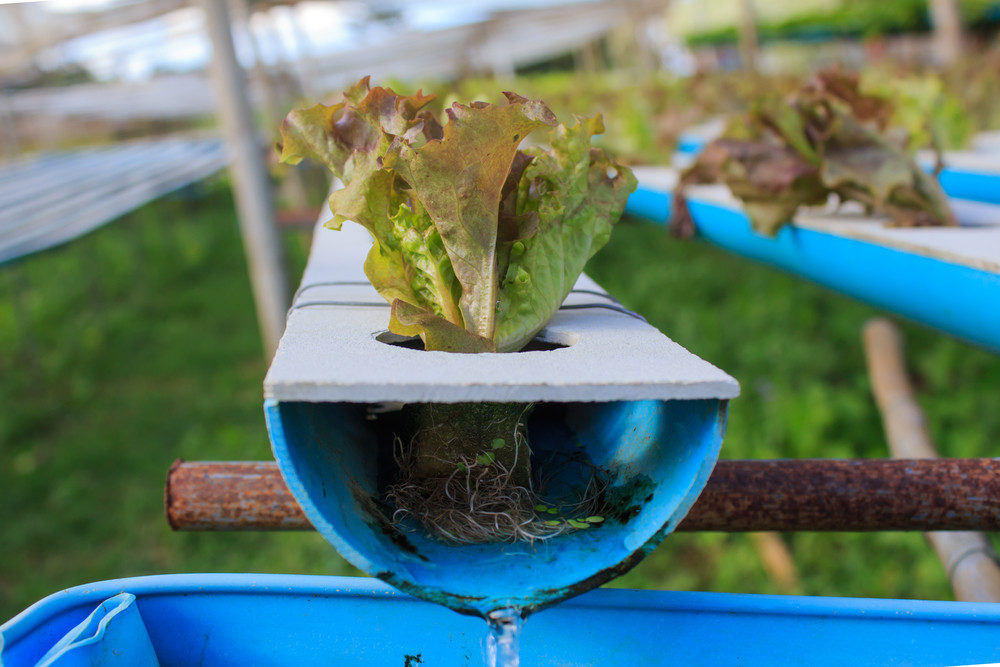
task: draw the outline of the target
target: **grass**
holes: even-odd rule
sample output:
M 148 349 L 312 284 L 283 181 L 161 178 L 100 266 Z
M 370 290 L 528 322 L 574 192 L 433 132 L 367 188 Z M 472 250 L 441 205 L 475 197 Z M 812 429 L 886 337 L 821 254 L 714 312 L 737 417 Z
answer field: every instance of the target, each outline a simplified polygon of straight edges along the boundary
M 0 423 L 0 503 L 5 521 L 0 536 L 0 618 L 6 619 L 36 599 L 65 587 L 94 580 L 161 572 L 211 571 L 356 573 L 316 534 L 172 533 L 163 518 L 162 491 L 166 472 L 173 459 L 268 459 L 270 454 L 261 407 L 261 383 L 265 369 L 231 196 L 225 184 L 217 182 L 197 197 L 161 200 L 67 246 L 0 268 Z M 291 264 L 300 270 L 309 239 L 295 233 L 287 238 Z
M 185 196 L 161 200 L 68 245 L 0 268 L 0 477 L 0 619 L 6 619 L 47 593 L 88 581 L 150 573 L 220 571 L 356 574 L 318 535 L 306 533 L 171 533 L 162 515 L 162 486 L 173 459 L 267 459 L 270 455 L 261 412 L 261 382 L 265 370 L 231 197 L 219 180 Z M 744 393 L 732 403 L 725 457 L 881 456 L 885 453 L 879 419 L 870 399 L 858 329 L 876 311 L 700 244 L 673 241 L 655 227 L 625 222 L 589 269 L 594 277 L 675 340 L 738 377 Z M 800 592 L 811 594 L 949 598 L 949 590 L 940 566 L 919 534 L 829 535 L 803 533 L 786 536 L 800 572 Z M 907 326 L 909 353 L 933 434 L 945 455 L 992 456 L 1000 431 L 994 391 L 1000 384 L 1000 359 L 920 327 Z M 675 535 L 617 586 L 774 593 L 749 537 L 713 534 Z M 295 233 L 285 235 L 295 283 L 304 261 L 308 235 Z

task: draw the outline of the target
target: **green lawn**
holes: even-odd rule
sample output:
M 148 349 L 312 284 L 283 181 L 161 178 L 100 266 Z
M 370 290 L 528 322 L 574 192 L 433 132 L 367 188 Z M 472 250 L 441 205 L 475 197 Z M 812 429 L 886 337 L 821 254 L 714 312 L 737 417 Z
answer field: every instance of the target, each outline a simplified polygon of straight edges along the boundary
M 6 618 L 36 599 L 67 586 L 101 579 L 161 572 L 214 571 L 354 573 L 317 534 L 172 533 L 163 518 L 162 497 L 166 472 L 173 459 L 265 459 L 271 457 L 261 408 L 261 383 L 266 369 L 230 193 L 224 182 L 215 182 L 199 200 L 163 199 L 71 244 L 0 269 L 0 445 L 0 503 L 4 518 L 0 548 L 0 618 Z M 293 266 L 301 268 L 309 239 L 294 233 L 286 239 Z
M 0 268 L 0 507 L 4 521 L 0 541 L 0 621 L 52 591 L 88 581 L 141 574 L 192 571 L 239 571 L 355 574 L 316 534 L 171 533 L 162 515 L 162 486 L 173 459 L 264 459 L 270 456 L 261 411 L 261 381 L 265 371 L 231 198 L 223 180 L 202 187 L 199 196 L 160 200 L 72 244 Z M 885 453 L 880 424 L 869 394 L 858 329 L 876 311 L 697 243 L 672 241 L 661 229 L 626 221 L 590 267 L 591 275 L 674 339 L 739 378 L 744 394 L 732 404 L 724 457 L 880 456 Z M 802 534 L 787 537 L 800 572 L 802 593 L 945 598 L 950 595 L 942 570 L 919 534 L 838 535 Z M 1000 438 L 1000 411 L 994 409 L 1000 358 L 918 327 L 906 327 L 911 359 L 934 436 L 945 455 L 992 455 Z M 649 559 L 617 583 L 628 586 L 773 593 L 747 536 L 675 535 Z M 304 233 L 288 233 L 286 237 L 295 283 L 309 242 Z

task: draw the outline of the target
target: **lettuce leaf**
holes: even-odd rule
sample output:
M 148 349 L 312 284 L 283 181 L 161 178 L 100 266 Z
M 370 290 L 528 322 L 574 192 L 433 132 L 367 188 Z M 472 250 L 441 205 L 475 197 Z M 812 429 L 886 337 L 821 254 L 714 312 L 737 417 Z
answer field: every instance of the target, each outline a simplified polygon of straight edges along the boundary
M 529 150 L 534 159 L 526 168 L 518 191 L 518 214 L 537 216 L 537 228 L 530 237 L 514 241 L 509 252 L 509 261 L 500 291 L 496 345 L 501 352 L 519 349 L 529 342 L 556 312 L 572 288 L 589 258 L 606 243 L 629 195 L 636 188 L 636 179 L 628 168 L 614 165 L 602 150 L 591 148 L 591 137 L 604 131 L 600 115 L 590 118 L 578 118 L 572 126 L 560 125 L 551 134 L 551 148 Z
M 410 186 L 434 222 L 462 288 L 460 304 L 467 329 L 490 340 L 494 336 L 498 279 L 497 245 L 501 192 L 522 139 L 538 127 L 555 124 L 555 116 L 541 103 L 509 95 L 509 103 L 503 107 L 479 102 L 466 107 L 457 103 L 447 110 L 449 122 L 444 126 L 442 138 L 417 146 L 405 140 L 394 142 L 385 160 L 385 166 L 396 171 Z
M 389 330 L 401 335 L 421 337 L 427 350 L 466 353 L 496 352 L 496 347 L 492 340 L 477 335 L 400 299 L 396 299 L 392 304 Z

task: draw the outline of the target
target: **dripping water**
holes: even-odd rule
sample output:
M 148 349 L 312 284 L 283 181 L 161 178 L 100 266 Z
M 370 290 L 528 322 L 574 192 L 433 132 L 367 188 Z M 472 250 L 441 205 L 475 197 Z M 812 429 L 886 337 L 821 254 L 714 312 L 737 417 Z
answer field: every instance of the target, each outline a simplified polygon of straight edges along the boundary
M 486 616 L 489 628 L 486 651 L 486 661 L 487 667 L 519 667 L 519 636 L 524 622 L 519 609 L 511 607 L 492 611 Z

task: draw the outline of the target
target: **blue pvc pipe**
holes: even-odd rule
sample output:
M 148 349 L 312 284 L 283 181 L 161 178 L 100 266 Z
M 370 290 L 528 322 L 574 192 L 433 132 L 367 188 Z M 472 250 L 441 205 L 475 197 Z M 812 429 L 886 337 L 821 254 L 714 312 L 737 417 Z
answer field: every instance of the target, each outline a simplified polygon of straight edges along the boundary
M 266 401 L 265 414 L 274 454 L 287 485 L 316 529 L 352 564 L 406 592 L 465 613 L 483 615 L 497 608 L 516 606 L 529 613 L 598 586 L 627 571 L 677 526 L 701 491 L 717 459 L 725 426 L 726 400 L 692 400 L 537 404 L 528 422 L 533 462 L 548 466 L 549 485 L 578 486 L 587 482 L 593 464 L 610 474 L 610 485 L 604 493 L 613 509 L 598 527 L 576 531 L 537 543 L 450 545 L 427 535 L 418 524 L 405 524 L 403 531 L 391 524 L 391 510 L 381 502 L 390 466 L 393 431 L 368 419 L 365 404 Z
M 692 155 L 699 153 L 704 149 L 708 142 L 703 138 L 690 135 L 681 135 L 678 140 L 677 150 L 682 153 Z
M 955 169 L 946 168 L 937 176 L 942 188 L 949 197 L 994 204 L 1000 204 L 1000 174 L 993 174 L 972 172 Z
M 755 232 L 744 212 L 690 198 L 688 204 L 700 237 L 733 252 L 783 269 L 840 292 L 996 351 L 1000 351 L 1000 274 L 989 272 L 856 239 L 851 239 L 820 231 L 787 225 L 773 238 Z M 671 196 L 662 192 L 640 188 L 629 199 L 625 212 L 662 224 L 668 220 Z
M 658 224 L 665 225 L 670 221 L 672 198 L 671 194 L 640 186 L 629 196 L 624 211 L 625 215 L 629 215 L 647 220 Z
M 124 591 L 134 595 L 141 620 L 161 665 L 224 665 L 362 665 L 395 667 L 425 665 L 483 665 L 485 623 L 396 592 L 378 581 L 354 578 L 247 574 L 184 574 L 143 577 L 94 583 L 62 591 L 44 599 L 0 627 L 0 662 L 7 667 L 33 667 L 46 651 L 104 601 Z M 880 665 L 936 666 L 995 662 L 999 650 L 1000 605 L 950 602 L 773 596 L 599 589 L 536 615 L 525 624 L 521 640 L 521 665 L 742 665 L 750 667 L 769 665 Z M 109 648 L 108 654 L 128 645 L 129 637 L 120 634 Z

